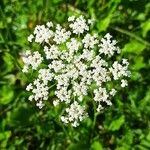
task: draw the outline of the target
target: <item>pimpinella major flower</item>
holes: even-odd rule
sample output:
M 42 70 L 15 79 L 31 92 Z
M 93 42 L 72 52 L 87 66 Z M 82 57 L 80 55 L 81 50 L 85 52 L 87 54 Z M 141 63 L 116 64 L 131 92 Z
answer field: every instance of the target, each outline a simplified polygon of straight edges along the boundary
M 34 43 L 39 43 L 39 50 L 27 50 L 22 58 L 24 63 L 23 72 L 28 74 L 32 71 L 36 72 L 36 76 L 34 78 L 32 82 L 27 85 L 26 90 L 30 92 L 29 100 L 35 102 L 37 107 L 40 109 L 45 106 L 45 100 L 52 101 L 53 106 L 55 107 L 63 103 L 65 104 L 65 110 L 62 116 L 60 116 L 61 121 L 66 124 L 70 124 L 75 127 L 79 125 L 81 121 L 88 117 L 86 98 L 90 97 L 91 101 L 95 103 L 97 113 L 100 112 L 106 105 L 111 106 L 112 104 L 111 98 L 115 96 L 119 85 L 121 89 L 128 86 L 127 79 L 130 75 L 128 68 L 129 63 L 128 63 L 127 59 L 124 59 L 112 61 L 121 51 L 117 45 L 117 41 L 108 33 L 102 38 L 99 38 L 99 35 L 95 33 L 91 33 L 90 31 L 92 24 L 92 20 L 87 20 L 82 16 L 77 17 L 73 16 L 68 18 L 68 26 L 64 27 L 59 24 L 54 24 L 51 22 L 47 22 L 46 25 L 37 25 L 31 35 L 29 35 L 28 40 L 31 44 Z M 53 88 L 55 95 L 54 100 L 49 97 L 49 94 L 54 83 L 55 87 L 55 91 Z

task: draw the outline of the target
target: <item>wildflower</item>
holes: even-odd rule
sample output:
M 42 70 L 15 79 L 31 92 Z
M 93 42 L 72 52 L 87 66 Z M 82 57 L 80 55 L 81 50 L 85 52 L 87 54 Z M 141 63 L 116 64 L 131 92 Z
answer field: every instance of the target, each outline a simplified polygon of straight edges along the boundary
M 115 86 L 118 86 L 124 87 L 128 85 L 126 78 L 130 76 L 130 72 L 128 69 L 129 64 L 127 59 L 124 59 L 116 61 L 110 61 L 109 63 L 109 58 L 120 52 L 120 50 L 117 45 L 117 41 L 113 40 L 112 36 L 108 33 L 100 40 L 97 34 L 90 34 L 89 30 L 91 22 L 89 19 L 88 21 L 82 16 L 76 18 L 74 15 L 68 18 L 69 25 L 67 29 L 58 24 L 55 25 L 51 22 L 47 22 L 46 25 L 40 25 L 36 26 L 34 32 L 28 38 L 29 43 L 34 41 L 41 44 L 42 49 L 34 51 L 28 50 L 23 57 L 24 66 L 22 71 L 27 74 L 31 69 L 36 72 L 33 82 L 27 85 L 26 90 L 30 92 L 29 101 L 35 101 L 36 105 L 39 109 L 43 108 L 45 104 L 44 100 L 48 100 L 52 82 L 56 86 L 53 88 L 56 97 L 52 102 L 55 107 L 61 104 L 61 103 L 65 103 L 66 108 L 64 114 L 60 117 L 61 121 L 65 124 L 70 124 L 74 127 L 79 126 L 80 122 L 88 116 L 85 105 L 86 103 L 86 96 L 92 95 L 92 99 L 96 105 L 96 111 L 99 112 L 104 108 L 104 104 L 108 106 L 112 106 L 111 98 L 117 93 Z M 109 88 L 113 86 L 106 86 L 110 84 L 114 85 L 113 88 Z M 115 83 L 118 81 L 118 84 Z M 119 84 L 121 81 L 121 85 Z

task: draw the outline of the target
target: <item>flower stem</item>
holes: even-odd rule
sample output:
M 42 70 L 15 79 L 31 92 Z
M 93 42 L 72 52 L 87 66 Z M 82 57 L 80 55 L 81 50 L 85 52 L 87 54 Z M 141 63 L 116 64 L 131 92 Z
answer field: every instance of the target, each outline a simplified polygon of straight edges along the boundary
M 93 130 L 95 127 L 97 115 L 96 110 L 96 106 L 94 100 L 93 102 L 94 114 L 93 122 L 92 127 Z

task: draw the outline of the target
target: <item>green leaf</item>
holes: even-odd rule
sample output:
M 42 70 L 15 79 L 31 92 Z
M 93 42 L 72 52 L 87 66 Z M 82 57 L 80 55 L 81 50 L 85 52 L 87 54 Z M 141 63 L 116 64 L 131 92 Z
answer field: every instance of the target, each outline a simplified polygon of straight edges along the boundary
M 19 125 L 19 127 L 28 125 L 29 124 L 33 122 L 31 121 L 34 121 L 32 117 L 32 114 L 33 116 L 35 110 L 30 107 L 26 105 L 21 105 L 23 106 L 18 106 L 17 108 L 13 109 L 9 115 L 9 117 L 8 121 L 11 126 L 15 126 Z
M 1 89 L 0 87 L 0 92 L 1 90 L 0 95 L 0 104 L 5 104 L 3 105 L 10 103 L 13 99 L 14 95 L 14 91 L 12 87 L 9 85 L 4 85 L 4 87 L 3 85 Z
M 129 149 L 129 146 L 124 144 L 124 146 L 118 147 L 117 146 L 116 150 L 130 150 L 132 148 L 130 147 Z
M 146 16 L 146 14 L 144 13 L 139 13 L 137 17 L 136 18 L 137 20 L 144 21 Z
M 137 56 L 139 57 L 135 57 L 134 61 L 136 62 L 134 62 L 135 64 L 131 67 L 135 70 L 139 70 L 145 67 L 146 65 L 143 61 L 143 57 L 141 56 Z
M 112 16 L 113 15 L 110 15 L 106 17 L 107 18 L 102 19 L 97 23 L 97 27 L 99 31 L 99 32 L 106 31 L 110 23 Z
M 138 150 L 150 150 L 145 147 L 141 145 L 136 145 L 135 148 L 135 150 L 137 149 Z
M 149 30 L 150 32 L 150 19 L 148 20 L 141 25 L 142 27 L 142 33 L 143 37 L 146 37 L 148 32 Z
M 149 132 L 146 138 L 149 142 L 150 140 L 150 132 Z
M 1 132 L 0 135 L 0 141 L 5 140 L 7 140 L 11 135 L 11 131 L 3 131 L 5 132 Z
M 98 141 L 94 141 L 91 146 L 91 149 L 89 150 L 103 150 L 102 144 Z
M 141 143 L 141 145 L 145 146 L 149 148 L 150 148 L 150 141 L 144 140 L 142 140 Z
M 126 44 L 122 50 L 124 52 L 132 53 L 136 54 L 140 54 L 146 47 L 147 46 L 141 43 L 136 40 L 131 40 L 130 42 Z
M 93 8 L 91 6 L 94 4 L 95 0 L 86 1 L 88 2 L 88 8 Z
M 117 119 L 112 121 L 109 127 L 108 126 L 108 130 L 113 131 L 119 130 L 125 121 L 125 117 L 123 116 L 122 116 Z
M 66 149 L 69 150 L 87 150 L 88 146 L 87 145 L 79 144 L 72 144 Z
M 22 138 L 17 138 L 19 139 L 15 139 L 15 145 L 21 145 L 23 143 L 24 139 Z
M 11 131 L 3 131 L 5 132 L 1 132 L 0 135 L 0 148 L 5 148 L 7 146 L 7 142 L 11 135 Z
M 14 68 L 13 56 L 12 58 L 11 54 L 7 53 L 5 53 L 4 57 L 3 55 L 3 59 L 5 63 L 4 67 L 5 65 L 5 72 L 9 72 L 12 71 L 13 67 Z
M 8 74 L 4 76 L 4 78 L 9 84 L 10 85 L 16 84 L 15 83 L 16 79 L 15 75 L 11 74 Z

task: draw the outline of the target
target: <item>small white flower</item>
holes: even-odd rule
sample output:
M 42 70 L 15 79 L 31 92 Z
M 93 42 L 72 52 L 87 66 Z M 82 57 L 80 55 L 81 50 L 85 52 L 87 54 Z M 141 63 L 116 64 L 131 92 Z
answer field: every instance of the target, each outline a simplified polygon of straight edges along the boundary
M 61 121 L 65 123 L 66 125 L 68 123 L 68 119 L 66 117 L 62 116 L 61 117 Z
M 36 105 L 38 107 L 40 108 L 38 109 L 42 109 L 44 105 L 42 102 L 43 101 L 39 101 Z
M 53 105 L 56 106 L 59 104 L 59 100 L 58 99 L 53 101 Z
M 30 101 L 32 101 L 34 98 L 33 94 L 32 96 L 31 94 L 28 99 Z
M 122 79 L 121 82 L 121 87 L 125 87 L 129 85 L 128 84 L 127 80 Z
M 53 27 L 53 23 L 51 22 L 47 22 L 47 24 L 46 24 L 49 28 L 52 27 Z
M 125 65 L 129 65 L 129 63 L 127 59 L 122 59 L 122 63 Z
M 115 51 L 118 53 L 120 52 L 119 48 L 116 46 L 117 42 L 116 40 L 112 40 L 112 36 L 108 33 L 104 36 L 105 37 L 101 39 L 101 43 L 99 45 L 100 48 L 99 51 L 102 55 L 103 54 L 108 55 L 110 57 L 114 55 Z
M 71 38 L 70 42 L 67 42 L 66 45 L 69 50 L 70 53 L 72 53 L 78 50 L 81 44 L 81 43 L 76 40 L 75 38 Z
M 87 48 L 92 48 L 93 49 L 95 45 L 96 43 L 97 45 L 98 41 L 96 38 L 97 36 L 96 35 L 92 36 L 90 34 L 86 34 L 86 35 L 82 41 L 84 43 L 84 47 Z
M 65 31 L 67 30 L 63 28 L 58 24 L 56 28 L 56 30 L 54 34 L 54 39 L 53 40 L 57 43 L 55 44 L 60 44 L 66 42 L 66 40 L 70 37 L 71 33 L 70 31 Z
M 29 68 L 29 67 L 25 65 L 22 70 L 23 73 L 27 73 Z
M 78 125 L 80 124 L 76 121 L 74 121 L 74 122 L 70 124 L 74 127 L 80 126 Z
M 46 55 L 46 59 L 55 59 L 59 58 L 60 54 L 60 51 L 59 51 L 57 46 L 55 45 L 51 45 L 49 49 L 47 46 L 44 47 L 44 51 Z
M 28 37 L 28 41 L 31 42 L 32 42 L 32 41 L 34 37 L 32 34 L 29 36 Z
M 69 23 L 70 22 L 75 20 L 75 16 L 72 16 L 68 18 Z
M 115 96 L 115 95 L 117 91 L 114 89 L 113 88 L 110 92 L 110 95 Z
M 93 25 L 93 24 L 95 21 L 95 19 L 88 19 L 88 24 Z
M 96 110 L 98 112 L 99 112 L 105 108 L 101 106 L 103 105 L 99 104 Z
M 83 31 L 88 31 L 89 29 L 88 24 L 87 26 L 86 21 L 83 16 L 79 16 L 81 17 L 75 19 L 74 22 L 70 23 L 69 27 L 71 28 L 73 33 L 77 34 L 81 34 L 85 32 Z
M 53 73 L 50 72 L 50 69 L 40 69 L 39 72 L 38 78 L 43 80 L 44 83 L 48 83 L 47 82 L 52 80 L 53 78 Z
M 31 83 L 26 87 L 27 92 L 28 91 L 29 91 L 33 89 L 33 87 Z

